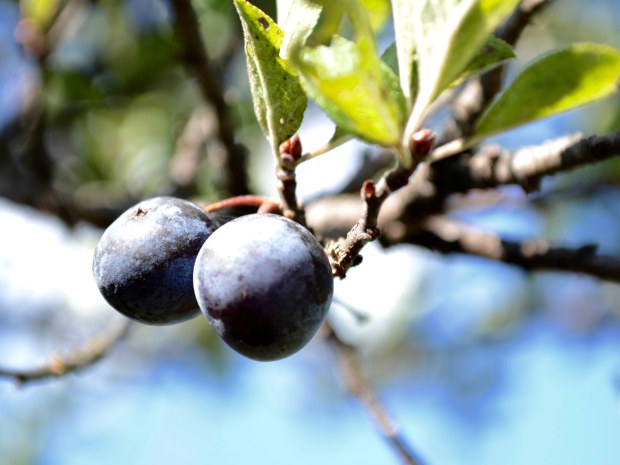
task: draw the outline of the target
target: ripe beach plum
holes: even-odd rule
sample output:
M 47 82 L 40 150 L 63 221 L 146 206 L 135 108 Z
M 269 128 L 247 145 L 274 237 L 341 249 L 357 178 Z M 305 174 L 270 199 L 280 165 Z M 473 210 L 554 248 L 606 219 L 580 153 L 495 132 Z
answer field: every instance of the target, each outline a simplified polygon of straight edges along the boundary
M 199 309 L 193 290 L 192 278 L 195 259 L 201 247 L 218 226 L 215 217 L 206 213 L 193 203 L 173 197 L 157 197 L 139 203 L 126 211 L 107 228 L 96 247 L 93 263 L 93 273 L 100 291 L 111 306 L 129 318 L 148 324 L 161 325 L 184 321 L 199 314 Z
M 317 331 L 329 308 L 333 292 L 333 279 L 330 266 L 323 248 L 309 231 L 297 223 L 284 217 L 272 214 L 251 214 L 228 222 L 211 235 L 198 254 L 194 271 L 194 287 L 200 308 L 216 332 L 230 347 L 250 358 L 264 361 L 280 359 L 296 352 L 306 345 Z

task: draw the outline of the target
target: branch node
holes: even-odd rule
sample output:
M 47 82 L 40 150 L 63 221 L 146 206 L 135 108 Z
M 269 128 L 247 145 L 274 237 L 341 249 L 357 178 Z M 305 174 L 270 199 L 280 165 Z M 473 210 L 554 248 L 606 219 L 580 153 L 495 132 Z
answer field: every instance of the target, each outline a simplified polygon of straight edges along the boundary
M 278 166 L 276 170 L 276 176 L 278 180 L 277 186 L 283 206 L 282 205 L 283 215 L 299 223 L 306 227 L 305 214 L 303 204 L 297 200 L 296 189 L 296 176 L 295 169 L 298 161 L 302 155 L 302 147 L 298 133 L 291 138 L 280 144 L 278 158 Z
M 435 141 L 435 135 L 429 130 L 423 129 L 411 135 L 410 148 L 414 162 L 410 168 L 400 165 L 384 174 L 377 184 L 370 180 L 364 181 L 360 190 L 360 196 L 365 203 L 363 215 L 351 229 L 345 237 L 329 244 L 326 250 L 332 266 L 332 272 L 335 277 L 344 278 L 348 269 L 359 263 L 359 255 L 363 247 L 380 236 L 378 225 L 379 213 L 384 202 L 391 193 L 407 185 L 414 170 L 429 153 Z

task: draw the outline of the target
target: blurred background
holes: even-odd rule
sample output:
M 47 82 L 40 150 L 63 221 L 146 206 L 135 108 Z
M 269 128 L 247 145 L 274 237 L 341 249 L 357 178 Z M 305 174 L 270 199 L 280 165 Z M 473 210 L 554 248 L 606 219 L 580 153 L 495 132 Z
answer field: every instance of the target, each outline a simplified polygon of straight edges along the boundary
M 226 161 L 208 128 L 214 118 L 191 74 L 182 65 L 183 55 L 170 25 L 170 6 L 161 0 L 0 1 L 0 366 L 18 369 L 46 364 L 54 353 L 64 354 L 120 317 L 99 295 L 91 275 L 92 252 L 103 229 L 117 214 L 140 199 L 165 194 L 193 197 L 209 202 L 240 190 L 222 168 Z M 364 263 L 336 285 L 336 300 L 328 317 L 339 335 L 358 349 L 363 365 L 402 431 L 427 465 L 571 465 L 620 463 L 620 287 L 584 276 L 554 272 L 527 274 L 519 269 L 473 257 L 442 256 L 409 245 L 384 250 L 373 244 L 364 251 Z M 0 378 L 0 465 L 199 464 L 386 464 L 399 462 L 357 401 L 347 395 L 334 355 L 319 336 L 300 353 L 276 363 L 249 362 L 220 343 L 202 317 L 170 328 L 138 326 L 107 357 L 80 373 L 25 386 Z M 502 188 L 491 204 L 469 195 L 452 214 L 511 238 L 544 237 L 568 246 L 596 242 L 604 253 L 620 255 L 620 163 L 614 160 L 544 180 L 542 192 L 526 197 L 519 188 Z M 219 68 L 237 139 L 248 147 L 249 189 L 262 195 L 275 195 L 274 165 L 252 110 L 239 25 L 229 0 L 201 0 L 194 2 L 212 64 Z M 620 8 L 615 0 L 557 0 L 537 18 L 518 47 L 509 75 L 537 54 L 572 41 L 597 41 L 620 47 Z M 568 132 L 604 133 L 620 127 L 620 100 L 615 98 L 511 132 L 494 141 L 511 148 L 540 143 Z M 302 166 L 298 172 L 299 194 L 308 201 L 336 191 L 352 177 L 372 147 L 351 143 Z M 334 127 L 311 105 L 299 135 L 306 151 L 327 142 Z M 273 2 L 255 2 L 269 14 L 276 14 Z M 390 44 L 390 24 L 381 32 L 381 43 Z

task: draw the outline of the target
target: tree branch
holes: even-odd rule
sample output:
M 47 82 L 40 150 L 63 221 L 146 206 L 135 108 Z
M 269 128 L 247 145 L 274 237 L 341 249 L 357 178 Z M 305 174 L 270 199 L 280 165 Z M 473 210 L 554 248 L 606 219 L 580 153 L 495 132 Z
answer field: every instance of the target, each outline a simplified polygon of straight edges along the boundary
M 502 185 L 519 184 L 528 192 L 537 188 L 541 178 L 590 164 L 607 160 L 620 155 L 620 130 L 606 135 L 584 137 L 578 134 L 566 136 L 549 141 L 539 146 L 525 147 L 513 153 L 496 147 L 491 147 L 478 154 L 462 154 L 437 161 L 420 165 L 405 187 L 393 195 L 382 205 L 379 226 L 389 238 L 385 240 L 386 244 L 395 243 L 397 237 L 414 230 L 425 217 L 443 213 L 446 201 L 452 194 L 468 192 L 475 189 L 491 189 Z M 338 237 L 348 230 L 352 216 L 362 209 L 358 196 L 342 195 L 337 197 L 321 199 L 308 205 L 307 212 L 309 221 L 319 236 L 330 238 Z
M 495 234 L 472 227 L 442 216 L 432 216 L 422 222 L 420 229 L 405 237 L 405 241 L 419 245 L 445 253 L 465 253 L 516 265 L 527 271 L 546 270 L 567 271 L 587 274 L 602 279 L 614 282 L 620 282 L 620 257 L 597 254 L 596 244 L 587 244 L 576 248 L 564 247 L 553 247 L 548 241 L 539 239 L 535 240 L 515 241 L 503 239 Z
M 378 220 L 381 207 L 390 194 L 406 186 L 412 173 L 422 160 L 429 154 L 436 137 L 430 130 L 424 129 L 413 134 L 409 148 L 413 163 L 410 168 L 404 168 L 401 164 L 385 173 L 376 185 L 372 180 L 366 180 L 363 184 L 361 190 L 361 196 L 364 201 L 364 211 L 358 222 L 350 229 L 345 238 L 327 244 L 327 252 L 332 268 L 333 275 L 340 278 L 344 278 L 348 269 L 360 263 L 361 259 L 359 254 L 365 245 L 379 237 Z
M 89 339 L 82 345 L 71 350 L 67 356 L 62 356 L 56 355 L 52 357 L 49 363 L 40 367 L 28 369 L 18 369 L 0 368 L 0 377 L 5 377 L 12 378 L 20 384 L 23 384 L 35 381 L 39 381 L 50 378 L 58 377 L 87 368 L 104 357 L 127 335 L 132 324 L 130 320 L 124 320 L 120 323 L 117 322 Z
M 213 105 L 217 116 L 219 137 L 226 151 L 227 187 L 230 195 L 243 195 L 249 193 L 246 165 L 247 152 L 244 147 L 234 142 L 234 127 L 231 114 L 225 99 L 220 79 L 212 67 L 208 53 L 203 43 L 198 20 L 190 0 L 172 0 L 171 4 L 173 12 L 173 29 L 183 49 L 183 64 L 195 75 L 204 98 Z
M 509 184 L 519 184 L 528 192 L 537 188 L 541 178 L 590 164 L 600 162 L 620 155 L 620 130 L 601 136 L 593 136 L 585 137 L 579 133 L 548 141 L 540 145 L 521 148 L 513 153 L 493 147 L 473 156 L 464 156 L 458 163 L 445 163 L 445 168 L 435 179 L 440 182 L 448 184 L 453 192 L 463 192 L 473 189 L 486 189 Z
M 365 376 L 357 358 L 354 349 L 340 340 L 330 327 L 326 327 L 328 340 L 338 358 L 339 367 L 347 389 L 350 394 L 358 398 L 367 411 L 379 431 L 384 438 L 393 448 L 403 463 L 407 465 L 421 465 L 421 462 L 405 439 L 399 432 L 394 422 L 385 408 L 371 383 Z
M 398 212 L 394 211 L 390 219 L 395 220 L 397 215 L 400 221 L 415 221 L 425 216 L 443 212 L 445 199 L 454 193 L 465 193 L 474 189 L 490 189 L 502 185 L 517 184 L 522 186 L 526 192 L 537 191 L 541 178 L 590 164 L 607 160 L 620 155 L 620 130 L 600 136 L 595 135 L 587 137 L 577 134 L 560 137 L 537 146 L 525 147 L 515 152 L 511 152 L 494 147 L 489 147 L 477 154 L 465 153 L 439 160 L 430 164 L 424 164 L 417 171 L 406 188 L 399 192 L 396 199 L 400 204 Z

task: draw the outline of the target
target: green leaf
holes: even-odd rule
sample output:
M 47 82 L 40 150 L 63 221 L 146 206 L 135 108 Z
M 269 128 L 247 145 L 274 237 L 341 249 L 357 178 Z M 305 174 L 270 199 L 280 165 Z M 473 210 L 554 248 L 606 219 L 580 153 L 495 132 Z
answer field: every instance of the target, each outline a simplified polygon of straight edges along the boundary
M 369 14 L 371 25 L 374 31 L 379 31 L 384 26 L 390 15 L 390 0 L 360 0 L 361 5 Z M 332 3 L 338 3 L 337 1 Z
M 460 76 L 455 81 L 450 84 L 450 87 L 460 84 L 464 80 L 473 75 L 484 72 L 498 65 L 506 60 L 516 56 L 512 47 L 504 41 L 493 36 L 489 36 L 485 45 L 472 60 Z M 400 75 L 397 54 L 396 43 L 392 43 L 384 52 L 381 57 L 384 62 L 395 74 Z M 418 88 L 418 75 L 416 62 L 411 62 L 411 70 L 409 71 L 411 86 L 409 93 L 414 99 L 417 94 Z
M 404 116 L 404 98 L 399 88 L 396 74 L 375 55 L 362 45 L 340 37 L 335 37 L 330 46 L 302 47 L 292 56 L 292 61 L 300 72 L 302 84 L 308 94 L 343 130 L 348 131 L 369 142 L 387 146 L 399 143 Z
M 480 74 L 489 70 L 507 60 L 515 57 L 516 55 L 513 48 L 506 42 L 494 36 L 489 36 L 484 46 L 476 55 L 468 65 L 461 75 L 454 81 L 450 85 L 450 87 L 460 84 L 464 80 L 473 75 Z
M 342 21 L 345 11 L 345 6 L 344 2 L 337 2 L 317 0 L 323 7 L 322 11 L 316 26 L 309 38 L 307 45 L 311 46 L 326 45 L 330 42 L 333 36 L 338 34 L 341 27 Z
M 381 60 L 394 72 L 394 74 L 400 77 L 397 47 L 395 41 L 389 46 L 387 47 L 381 56 Z M 413 100 L 417 94 L 418 88 L 418 81 L 417 66 L 414 60 L 411 64 L 411 69 L 409 72 L 410 77 L 406 79 L 412 82 L 408 93 Z M 402 89 L 403 80 L 400 78 L 400 84 Z M 407 93 L 403 91 L 403 95 L 407 95 Z
M 465 69 L 484 44 L 487 38 L 495 29 L 513 10 L 520 0 L 419 0 L 412 3 L 414 24 L 413 29 L 418 60 L 418 70 L 420 79 L 419 92 L 407 127 L 408 133 L 417 130 L 421 124 L 428 107 L 438 95 L 450 85 Z
M 412 74 L 412 70 L 415 65 L 415 43 L 414 30 L 416 26 L 414 17 L 415 1 L 407 0 L 392 0 L 392 7 L 396 44 L 396 52 L 399 72 L 400 84 L 402 90 L 407 100 L 408 108 L 412 107 L 416 95 L 412 93 L 412 89 L 417 86 L 417 77 Z
M 608 45 L 589 43 L 579 43 L 549 53 L 537 59 L 526 67 L 491 105 L 481 118 L 473 137 L 478 140 L 532 121 L 572 109 L 608 96 L 616 92 L 620 74 L 620 51 Z
M 277 3 L 278 23 L 284 31 L 285 35 L 281 45 L 280 53 L 280 57 L 284 59 L 289 59 L 293 45 L 305 45 L 309 37 L 313 32 L 321 16 L 323 7 L 319 3 L 309 0 L 279 0 Z
M 384 51 L 381 56 L 381 60 L 395 73 L 393 74 L 399 75 L 399 69 L 397 55 L 396 43 L 392 42 Z
M 363 8 L 368 15 L 371 28 L 376 31 L 383 27 L 389 17 L 390 9 L 389 0 L 362 0 L 356 5 L 357 0 L 351 3 L 346 0 L 337 2 L 322 0 L 277 0 L 278 23 L 285 32 L 285 36 L 281 49 L 280 56 L 285 59 L 289 58 L 293 44 L 313 46 L 326 45 L 330 42 L 333 36 L 338 34 L 345 12 L 353 8 Z
M 254 108 L 259 123 L 275 154 L 277 154 L 280 143 L 292 136 L 299 129 L 307 102 L 307 98 L 291 65 L 279 56 L 284 33 L 269 16 L 245 0 L 233 0 L 243 26 L 246 55 Z

